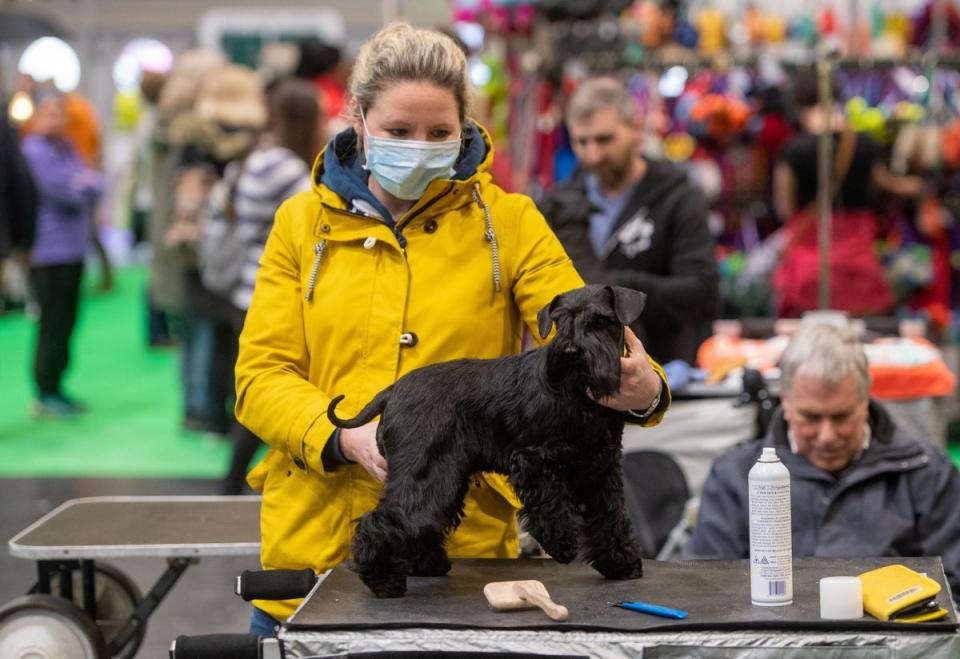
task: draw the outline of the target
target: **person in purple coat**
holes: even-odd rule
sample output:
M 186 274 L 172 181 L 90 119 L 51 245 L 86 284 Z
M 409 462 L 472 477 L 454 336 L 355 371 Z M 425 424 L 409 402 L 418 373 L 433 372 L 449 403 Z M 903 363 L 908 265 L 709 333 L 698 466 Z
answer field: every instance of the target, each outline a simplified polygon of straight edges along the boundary
M 35 99 L 34 132 L 22 140 L 21 149 L 33 176 L 38 193 L 36 234 L 30 257 L 30 281 L 39 312 L 34 371 L 37 398 L 33 410 L 34 417 L 60 417 L 83 411 L 84 405 L 63 394 L 62 378 L 69 362 L 69 346 L 77 315 L 84 257 L 91 240 L 92 210 L 102 191 L 103 183 L 101 175 L 88 167 L 63 135 L 66 116 L 63 97 L 52 90 L 45 90 Z

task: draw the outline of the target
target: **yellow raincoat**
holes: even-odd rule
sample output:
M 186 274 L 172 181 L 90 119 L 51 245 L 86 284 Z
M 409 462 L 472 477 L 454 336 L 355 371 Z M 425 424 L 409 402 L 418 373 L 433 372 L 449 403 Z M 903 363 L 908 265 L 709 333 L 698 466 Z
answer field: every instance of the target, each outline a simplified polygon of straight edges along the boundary
M 334 428 L 325 415 L 330 398 L 342 393 L 347 396 L 337 409 L 342 417 L 352 416 L 379 391 L 416 367 L 458 358 L 494 358 L 519 352 L 524 324 L 536 335 L 536 313 L 558 294 L 583 285 L 570 260 L 529 197 L 506 193 L 492 183 L 489 171 L 492 153 L 487 134 L 475 128 L 455 178 L 433 181 L 416 204 L 392 226 L 370 213 L 378 210 L 356 161 L 355 135 L 348 130 L 321 154 L 314 168 L 314 191 L 297 195 L 281 205 L 263 255 L 236 365 L 238 419 L 272 447 L 265 458 L 247 477 L 252 487 L 264 493 L 261 518 L 263 568 L 310 568 L 321 572 L 348 558 L 354 520 L 376 506 L 381 484 L 355 463 L 326 471 L 320 455 Z M 516 513 L 520 503 L 503 475 L 479 474 L 472 479 L 463 522 L 446 541 L 450 557 L 517 557 Z M 280 621 L 288 618 L 298 602 L 256 602 L 259 607 Z M 665 403 L 649 423 L 658 423 L 669 396 Z M 463 160 L 475 160 L 464 174 Z

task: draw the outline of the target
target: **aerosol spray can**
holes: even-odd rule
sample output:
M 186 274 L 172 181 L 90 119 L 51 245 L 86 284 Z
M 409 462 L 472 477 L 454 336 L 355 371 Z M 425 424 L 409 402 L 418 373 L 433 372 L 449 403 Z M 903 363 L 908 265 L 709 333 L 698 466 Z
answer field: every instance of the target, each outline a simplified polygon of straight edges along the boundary
M 758 461 L 751 469 L 748 477 L 751 586 L 751 597 L 753 605 L 768 606 L 790 605 L 793 600 L 792 545 L 790 481 L 789 472 L 777 456 L 775 447 L 764 447 Z

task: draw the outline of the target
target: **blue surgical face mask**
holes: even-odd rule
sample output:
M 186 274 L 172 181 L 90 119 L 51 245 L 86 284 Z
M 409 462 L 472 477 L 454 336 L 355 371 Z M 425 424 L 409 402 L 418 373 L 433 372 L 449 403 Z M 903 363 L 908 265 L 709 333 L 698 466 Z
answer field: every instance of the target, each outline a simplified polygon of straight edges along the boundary
M 460 137 L 454 140 L 438 142 L 411 140 L 372 136 L 367 128 L 362 110 L 361 117 L 364 125 L 366 142 L 366 162 L 365 167 L 385 190 L 399 199 L 414 200 L 421 198 L 430 182 L 437 179 L 451 176 L 455 171 L 453 166 L 459 155 L 462 141 Z

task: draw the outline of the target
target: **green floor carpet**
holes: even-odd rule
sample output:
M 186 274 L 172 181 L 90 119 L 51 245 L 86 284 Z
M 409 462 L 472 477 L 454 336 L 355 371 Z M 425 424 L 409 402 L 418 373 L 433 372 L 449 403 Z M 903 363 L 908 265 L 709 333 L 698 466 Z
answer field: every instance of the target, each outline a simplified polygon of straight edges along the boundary
M 35 324 L 21 313 L 0 316 L 0 476 L 41 477 L 76 476 L 170 477 L 219 477 L 226 472 L 231 448 L 228 442 L 180 429 L 181 412 L 176 351 L 171 349 L 149 349 L 145 342 L 144 272 L 137 268 L 118 271 L 112 292 L 97 293 L 92 280 L 85 281 L 78 325 L 73 338 L 71 365 L 65 381 L 65 391 L 90 405 L 88 412 L 66 420 L 31 420 L 30 407 L 33 395 L 31 369 Z

